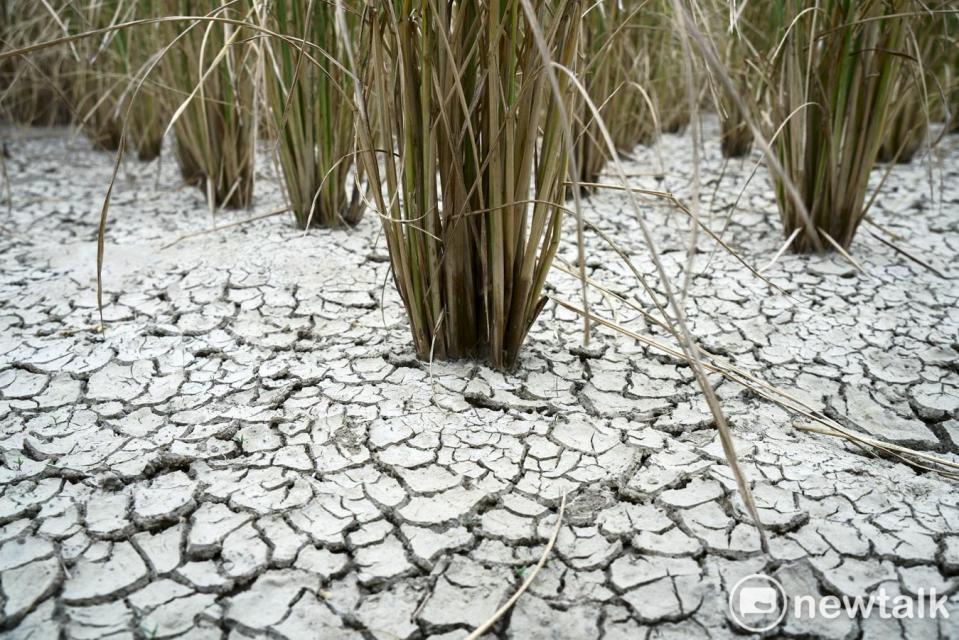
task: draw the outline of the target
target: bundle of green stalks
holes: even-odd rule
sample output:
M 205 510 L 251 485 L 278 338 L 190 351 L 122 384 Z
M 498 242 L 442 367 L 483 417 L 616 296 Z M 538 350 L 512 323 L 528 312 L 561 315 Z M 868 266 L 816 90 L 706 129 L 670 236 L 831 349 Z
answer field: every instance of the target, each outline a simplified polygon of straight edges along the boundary
M 733 104 L 724 104 L 724 110 L 720 118 L 720 133 L 721 137 L 720 144 L 722 155 L 728 158 L 734 158 L 746 156 L 751 152 L 753 141 L 753 135 L 747 124 L 744 114 Z M 749 95 L 749 86 L 743 82 L 737 83 L 741 95 Z
M 683 131 L 690 121 L 690 106 L 685 90 L 684 73 L 696 71 L 684 67 L 682 45 L 675 23 L 671 0 L 628 0 L 619 4 L 626 8 L 620 11 L 626 36 L 623 46 L 619 48 L 619 55 L 632 91 L 627 92 L 623 106 L 612 112 L 623 119 L 618 123 L 612 118 L 606 120 L 616 146 L 624 150 L 631 150 L 638 144 L 652 144 L 662 132 L 675 133 Z
M 646 0 L 639 15 L 642 19 L 640 30 L 644 45 L 640 53 L 647 59 L 643 80 L 644 84 L 649 87 L 661 132 L 680 133 L 689 125 L 691 112 L 684 79 L 685 74 L 693 74 L 695 84 L 699 85 L 702 78 L 701 69 L 687 68 L 683 59 L 683 47 L 679 30 L 677 29 L 670 0 Z
M 910 58 L 904 63 L 906 73 L 900 74 L 894 87 L 893 103 L 895 112 L 879 152 L 880 162 L 910 163 L 927 134 L 929 124 L 933 117 L 933 111 L 950 92 L 950 76 L 954 76 L 959 64 L 959 44 L 955 41 L 959 30 L 959 15 L 949 10 L 947 3 L 925 5 L 927 11 L 914 20 L 917 25 L 906 33 L 906 52 Z
M 768 49 L 768 34 L 763 33 L 768 14 L 767 7 L 755 0 L 744 5 L 720 3 L 713 22 L 715 26 L 715 48 L 720 51 L 724 72 L 728 74 L 739 96 L 751 113 L 759 113 L 757 89 L 761 87 L 755 83 L 756 71 L 753 61 L 759 57 L 758 51 Z M 753 134 L 747 123 L 746 115 L 728 92 L 720 90 L 718 101 L 721 136 L 720 145 L 723 156 L 729 158 L 743 157 L 749 154 L 753 143 Z
M 156 82 L 156 73 L 150 73 L 155 57 L 159 52 L 155 46 L 160 40 L 161 28 L 159 24 L 146 24 L 124 33 L 131 59 L 126 65 L 126 73 L 129 79 L 124 96 L 126 100 L 133 101 L 129 109 L 130 125 L 127 129 L 127 135 L 141 161 L 149 161 L 159 156 L 162 150 L 163 138 L 170 113 L 165 107 L 162 95 L 163 88 Z M 140 19 L 150 17 L 152 0 L 135 0 L 135 12 L 130 19 Z
M 767 92 L 772 120 L 767 137 L 771 140 L 774 153 L 798 194 L 789 190 L 780 175 L 773 173 L 772 177 L 786 237 L 792 238 L 791 248 L 799 253 L 831 248 L 848 248 L 864 216 L 869 177 L 893 114 L 891 98 L 902 67 L 907 19 L 900 14 L 902 7 L 888 0 L 824 0 L 811 8 L 801 0 L 779 0 L 771 6 L 783 44 L 769 59 Z
M 575 64 L 584 5 L 578 0 L 463 0 L 444 2 L 398 0 L 378 4 L 372 12 L 365 91 L 359 96 L 358 154 L 386 235 L 394 279 L 408 314 L 416 352 L 421 359 L 487 356 L 494 367 L 508 369 L 515 365 L 527 333 L 546 301 L 541 292 L 559 243 L 576 93 L 568 74 L 551 69 L 550 60 L 571 69 Z
M 946 97 L 944 102 L 948 103 L 949 108 L 943 110 L 945 128 L 947 133 L 959 133 L 959 73 L 954 72 L 959 69 L 959 55 L 951 67 L 953 71 L 951 75 L 947 75 L 944 94 Z
M 934 26 L 934 20 L 923 20 L 920 27 L 914 32 L 907 33 L 905 47 L 915 63 L 906 65 L 905 73 L 900 73 L 893 88 L 892 106 L 894 112 L 879 150 L 878 161 L 883 162 L 909 163 L 919 148 L 926 133 L 929 116 L 930 96 L 924 75 L 927 68 L 932 69 L 933 58 L 936 54 L 936 47 L 941 44 L 932 30 Z
M 584 18 L 584 33 L 582 39 L 582 81 L 616 148 L 628 154 L 639 144 L 652 144 L 663 131 L 673 133 L 682 131 L 689 122 L 690 112 L 688 99 L 684 91 L 684 74 L 696 70 L 686 70 L 683 65 L 681 44 L 675 29 L 669 0 L 602 0 L 589 6 Z M 592 110 L 583 104 L 577 118 L 577 163 L 582 183 L 594 183 L 608 160 L 608 149 L 599 134 L 597 121 Z
M 903 76 L 896 84 L 893 91 L 893 114 L 890 119 L 888 129 L 882 141 L 877 158 L 879 162 L 888 163 L 893 162 L 910 163 L 919 148 L 925 135 L 928 116 L 924 88 L 916 79 Z
M 582 55 L 581 76 L 587 95 L 600 111 L 604 122 L 609 121 L 610 112 L 616 108 L 611 102 L 618 89 L 617 71 L 622 68 L 617 55 L 616 18 L 619 11 L 619 4 L 598 2 L 586 12 L 581 40 Z M 583 101 L 576 120 L 576 152 L 580 183 L 596 183 L 607 160 L 606 146 L 600 136 L 598 123 L 587 103 Z M 582 187 L 583 194 L 590 193 L 589 187 Z
M 651 79 L 654 66 L 651 54 L 655 46 L 641 22 L 649 10 L 646 0 L 631 0 L 615 3 L 610 9 L 616 12 L 618 23 L 613 37 L 609 55 L 615 65 L 614 76 L 616 80 L 611 98 L 603 102 L 604 113 L 609 115 L 603 119 L 615 146 L 625 152 L 631 152 L 638 144 L 649 144 L 655 140 L 659 133 L 657 108 L 653 101 L 655 93 Z
M 75 60 L 68 49 L 52 49 L 29 56 L 4 61 L 0 66 L 0 117 L 11 122 L 37 126 L 66 125 L 70 119 L 68 99 Z M 4 50 L 13 50 L 37 42 L 53 39 L 63 35 L 62 29 L 53 18 L 51 11 L 56 12 L 67 0 L 54 0 L 48 3 L 49 9 L 36 0 L 6 0 L 0 3 L 0 46 Z
M 940 68 L 933 70 L 937 77 L 936 90 L 933 95 L 936 106 L 947 133 L 959 133 L 959 13 L 948 13 L 939 16 L 941 27 L 941 42 L 945 49 Z
M 581 43 L 582 54 L 581 75 L 587 94 L 600 113 L 601 118 L 616 146 L 628 153 L 640 141 L 651 139 L 652 131 L 644 120 L 648 120 L 651 104 L 638 81 L 642 78 L 642 66 L 645 61 L 640 53 L 637 24 L 643 2 L 622 2 L 618 0 L 607 0 L 591 5 L 584 17 L 584 27 Z M 599 131 L 599 124 L 592 109 L 583 101 L 577 117 L 577 165 L 582 183 L 596 183 L 608 159 L 608 151 Z
M 936 102 L 938 114 L 943 122 L 947 133 L 959 133 L 959 46 L 954 46 L 938 76 L 940 78 L 934 98 Z M 953 39 L 959 38 L 959 28 L 951 32 Z M 956 20 L 959 22 L 959 15 Z
M 172 115 L 176 157 L 185 181 L 197 186 L 205 193 L 211 210 L 218 207 L 239 208 L 248 207 L 252 200 L 257 116 L 255 107 L 258 43 L 252 30 L 236 23 L 256 19 L 236 3 L 222 3 L 216 0 L 158 0 L 152 4 L 159 15 L 208 16 L 214 19 L 194 22 L 172 21 L 160 23 L 158 50 L 166 50 L 158 66 L 160 94 L 166 102 L 164 106 Z
M 79 55 L 72 84 L 72 102 L 77 124 L 97 149 L 111 151 L 117 150 L 120 143 L 122 131 L 122 116 L 120 104 L 126 81 L 125 66 L 129 59 L 127 44 L 127 34 L 118 29 L 99 37 L 82 38 L 73 44 Z M 68 3 L 61 17 L 72 33 L 77 34 L 97 29 L 106 28 L 124 21 L 125 17 L 120 0 L 95 0 L 88 2 Z
M 107 32 L 101 37 L 80 39 L 74 45 L 79 54 L 73 85 L 73 107 L 79 126 L 98 148 L 114 151 L 119 146 L 125 118 L 130 118 L 126 139 L 142 161 L 155 159 L 160 153 L 165 122 L 154 83 L 138 83 L 139 78 L 145 71 L 158 40 L 158 24 L 138 26 L 135 30 L 117 29 Z M 91 0 L 69 3 L 62 15 L 64 23 L 75 33 L 106 29 L 122 23 L 150 17 L 151 0 Z
M 265 28 L 310 43 L 311 47 L 272 37 L 265 40 L 263 48 L 266 109 L 271 116 L 275 139 L 272 143 L 278 156 L 287 198 L 297 226 L 302 229 L 315 225 L 326 227 L 353 226 L 359 221 L 363 211 L 358 189 L 354 185 L 349 195 L 347 182 L 353 169 L 354 114 L 351 73 L 335 28 L 335 5 L 324 0 L 274 0 L 266 5 Z M 360 17 L 352 5 L 346 12 L 347 37 L 353 40 L 358 36 Z

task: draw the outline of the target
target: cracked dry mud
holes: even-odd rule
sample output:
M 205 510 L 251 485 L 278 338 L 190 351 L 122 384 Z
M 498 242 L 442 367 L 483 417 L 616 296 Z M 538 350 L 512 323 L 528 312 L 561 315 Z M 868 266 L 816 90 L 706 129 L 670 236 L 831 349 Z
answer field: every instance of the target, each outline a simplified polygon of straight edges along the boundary
M 117 187 L 107 236 L 103 333 L 97 333 L 94 273 L 97 214 L 113 160 L 62 131 L 15 131 L 7 162 L 13 201 L 0 241 L 0 635 L 7 638 L 463 638 L 513 592 L 543 552 L 565 491 L 569 501 L 556 545 L 542 572 L 492 637 L 642 639 L 743 637 L 727 614 L 728 592 L 740 577 L 760 571 L 776 576 L 793 593 L 861 596 L 881 588 L 892 594 L 935 588 L 949 596 L 950 619 L 787 620 L 779 635 L 806 638 L 958 638 L 959 627 L 959 494 L 954 483 L 794 427 L 802 420 L 737 385 L 714 378 L 771 541 L 768 556 L 743 511 L 711 421 L 687 367 L 621 336 L 600 331 L 583 348 L 578 318 L 550 303 L 533 329 L 518 370 L 508 376 L 472 363 L 416 362 L 373 215 L 352 231 L 298 233 L 280 216 L 163 246 L 178 235 L 207 227 L 210 219 L 196 191 L 181 185 L 169 155 L 160 169 L 129 163 Z M 783 256 L 766 274 L 792 297 L 775 292 L 701 236 L 686 305 L 702 345 L 881 439 L 959 460 L 958 287 L 889 249 L 863 228 L 852 250 L 868 276 L 836 256 Z M 926 166 L 896 167 L 872 214 L 941 271 L 959 272 L 959 152 L 945 158 L 941 193 L 929 194 Z M 751 264 L 766 264 L 782 242 L 771 194 L 761 174 L 745 195 L 724 236 Z M 646 276 L 653 270 L 622 193 L 604 192 L 587 201 L 586 215 L 615 238 Z M 751 167 L 732 162 L 718 187 L 721 159 L 711 143 L 703 166 L 705 202 L 713 204 L 716 229 Z M 660 205 L 645 208 L 669 270 L 681 280 L 688 236 L 682 215 Z M 588 237 L 588 273 L 615 293 L 643 299 L 629 268 L 596 237 Z M 689 139 L 667 135 L 661 148 L 669 179 L 635 178 L 636 184 L 689 194 Z M 656 333 L 641 318 L 594 293 L 593 309 L 637 331 Z M 262 163 L 256 212 L 268 212 L 280 203 L 271 167 Z M 549 291 L 578 304 L 577 282 L 557 270 Z M 640 150 L 629 171 L 655 168 L 656 151 Z M 576 251 L 567 243 L 559 256 L 573 262 Z

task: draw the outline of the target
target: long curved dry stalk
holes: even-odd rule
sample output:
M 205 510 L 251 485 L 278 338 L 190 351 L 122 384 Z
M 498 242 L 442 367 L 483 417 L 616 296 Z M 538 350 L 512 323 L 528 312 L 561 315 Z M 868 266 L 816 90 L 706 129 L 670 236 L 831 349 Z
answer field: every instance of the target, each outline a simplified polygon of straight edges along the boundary
M 529 587 L 535 579 L 545 564 L 556 542 L 561 528 L 566 505 L 566 493 L 564 492 L 561 497 L 560 507 L 557 516 L 556 525 L 537 563 L 514 594 L 488 619 L 469 634 L 465 640 L 476 640 L 492 628 L 495 623 L 513 607 L 520 597 Z
M 663 318 L 670 318 L 675 327 L 679 345 L 703 394 L 706 403 L 715 420 L 722 448 L 742 499 L 758 531 L 761 547 L 764 552 L 768 551 L 768 540 L 756 507 L 751 490 L 739 464 L 731 431 L 714 390 L 708 380 L 700 358 L 700 348 L 688 326 L 683 306 L 670 283 L 669 276 L 664 267 L 650 229 L 643 216 L 633 190 L 628 187 L 628 181 L 613 142 L 596 107 L 581 84 L 568 68 L 557 67 L 558 71 L 568 75 L 599 124 L 599 131 L 605 142 L 610 158 L 610 164 L 623 184 L 631 206 L 641 231 L 642 237 L 652 262 L 660 279 L 661 288 L 666 301 L 665 306 L 654 296 L 653 301 Z M 586 321 L 590 320 L 588 307 L 584 307 L 583 316 Z M 670 314 L 665 313 L 668 306 Z M 584 280 L 582 286 L 587 286 Z
M 750 389 L 762 397 L 819 425 L 819 426 L 797 426 L 798 429 L 845 439 L 895 458 L 911 466 L 924 470 L 931 470 L 951 479 L 959 479 L 959 463 L 945 458 L 878 440 L 847 428 L 813 408 L 787 391 L 778 388 L 712 354 L 702 351 L 710 359 L 702 361 L 702 366 L 711 372 L 720 374 L 730 380 Z M 587 317 L 592 321 L 679 360 L 689 363 L 681 348 L 663 343 L 655 338 L 634 332 L 613 321 L 586 311 L 570 302 L 551 295 L 551 299 L 562 307 L 576 314 Z M 657 323 L 661 322 L 634 303 L 607 290 L 613 297 L 639 311 L 648 319 Z

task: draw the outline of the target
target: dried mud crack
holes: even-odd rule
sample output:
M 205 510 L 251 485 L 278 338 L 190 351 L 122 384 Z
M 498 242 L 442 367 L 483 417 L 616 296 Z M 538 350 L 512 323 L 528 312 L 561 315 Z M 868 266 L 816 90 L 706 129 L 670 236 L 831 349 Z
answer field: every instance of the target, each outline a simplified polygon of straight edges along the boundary
M 737 384 L 714 378 L 769 535 L 770 554 L 764 554 L 735 489 L 707 410 L 686 366 L 623 337 L 598 330 L 583 348 L 578 317 L 551 303 L 534 326 L 517 371 L 506 375 L 466 362 L 423 364 L 414 359 L 402 306 L 390 285 L 382 238 L 371 214 L 356 230 L 299 232 L 277 217 L 161 246 L 211 222 L 197 193 L 180 185 L 173 165 L 128 165 L 121 175 L 106 239 L 104 331 L 98 334 L 94 291 L 95 221 L 113 159 L 68 138 L 17 130 L 8 145 L 12 200 L 0 240 L 0 636 L 7 638 L 253 638 L 458 639 L 480 624 L 515 590 L 543 552 L 564 493 L 569 502 L 556 547 L 536 581 L 490 636 L 500 638 L 641 639 L 746 637 L 726 611 L 729 591 L 743 575 L 766 572 L 797 593 L 854 597 L 875 592 L 915 595 L 921 587 L 946 595 L 950 618 L 789 620 L 777 631 L 782 637 L 835 639 L 959 638 L 959 493 L 954 482 L 795 428 L 798 418 Z M 709 349 L 881 440 L 959 460 L 959 287 L 862 233 L 852 249 L 865 274 L 837 256 L 784 256 L 764 274 L 789 296 L 777 293 L 705 237 L 700 240 L 686 303 L 695 333 Z M 923 165 L 895 167 L 870 215 L 945 274 L 959 274 L 959 151 L 943 159 L 942 191 L 930 201 Z M 781 244 L 772 193 L 761 175 L 747 190 L 723 237 L 752 265 L 765 264 Z M 588 198 L 585 215 L 623 248 L 645 275 L 653 270 L 621 194 L 607 191 Z M 624 296 L 643 297 L 628 268 L 598 237 L 588 237 L 588 276 Z M 686 268 L 686 219 L 661 204 L 645 208 L 673 275 Z M 669 134 L 662 141 L 668 179 L 648 184 L 688 197 L 688 140 Z M 712 202 L 717 230 L 752 167 L 728 165 Z M 255 213 L 275 208 L 280 199 L 269 165 L 262 163 Z M 577 301 L 578 282 L 556 270 L 549 286 L 555 296 Z M 720 175 L 719 149 L 706 147 L 704 180 Z M 647 170 L 660 154 L 639 149 L 633 170 Z M 622 308 L 618 320 L 640 333 L 653 330 Z M 558 255 L 572 265 L 576 250 L 563 244 Z

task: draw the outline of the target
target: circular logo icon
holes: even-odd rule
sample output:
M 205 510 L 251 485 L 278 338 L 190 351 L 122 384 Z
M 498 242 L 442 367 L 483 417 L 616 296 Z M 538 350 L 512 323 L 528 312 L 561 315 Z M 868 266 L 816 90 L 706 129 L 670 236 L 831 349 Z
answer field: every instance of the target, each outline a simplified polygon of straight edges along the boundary
M 782 585 L 775 579 L 763 574 L 751 574 L 739 580 L 730 592 L 728 605 L 731 619 L 744 630 L 752 632 L 765 632 L 777 626 L 786 615 L 786 599 Z

